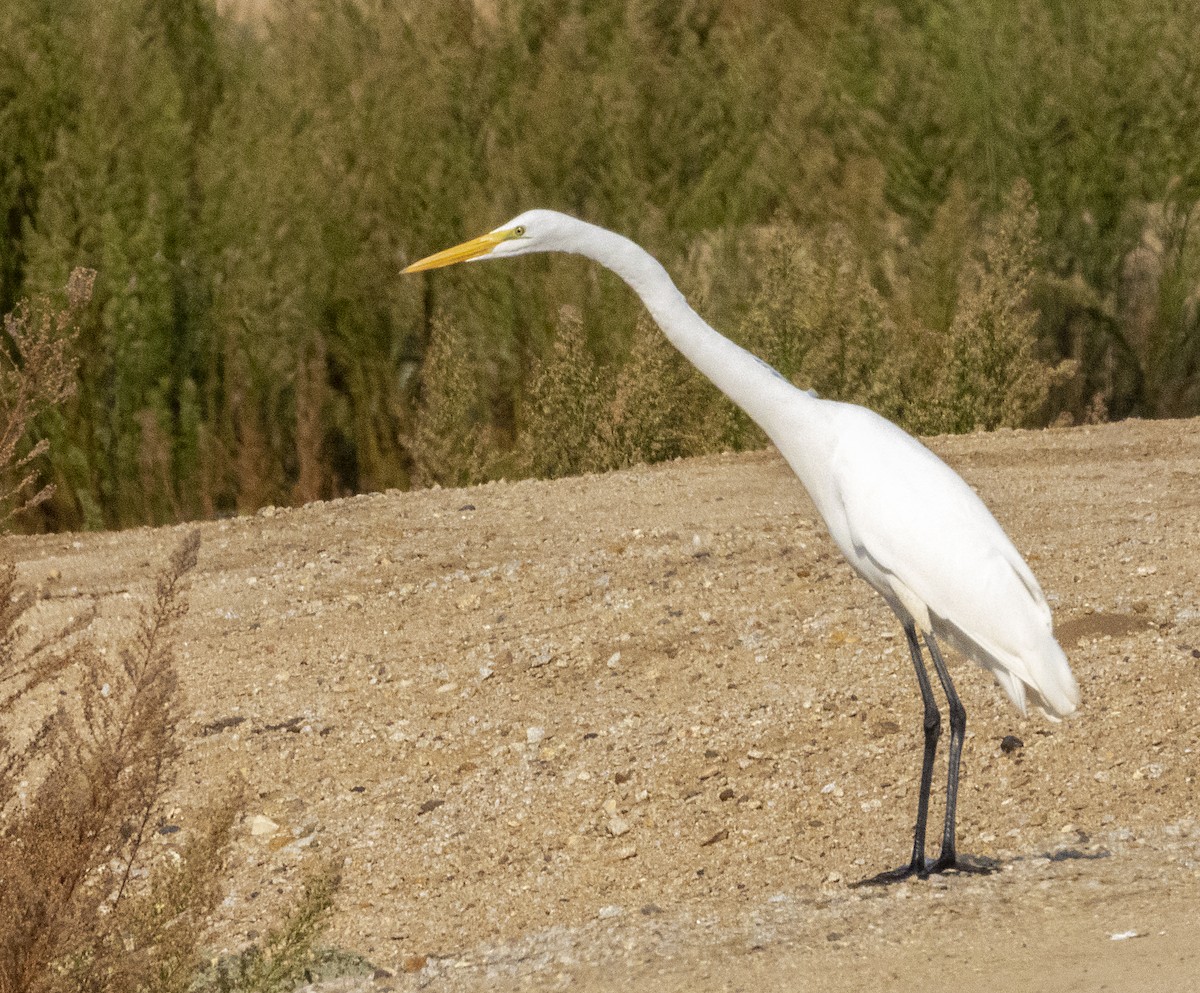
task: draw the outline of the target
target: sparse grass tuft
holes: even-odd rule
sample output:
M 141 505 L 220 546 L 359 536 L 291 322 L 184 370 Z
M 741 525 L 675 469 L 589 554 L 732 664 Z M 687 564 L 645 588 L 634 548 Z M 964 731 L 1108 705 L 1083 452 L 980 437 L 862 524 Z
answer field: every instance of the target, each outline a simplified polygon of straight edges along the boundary
M 257 944 L 248 948 L 238 955 L 219 961 L 202 975 L 194 988 L 198 993 L 288 993 L 302 983 L 313 981 L 321 969 L 323 956 L 315 947 L 340 881 L 339 871 L 332 861 L 321 861 L 310 870 L 304 884 L 302 895 L 281 925 L 273 929 Z

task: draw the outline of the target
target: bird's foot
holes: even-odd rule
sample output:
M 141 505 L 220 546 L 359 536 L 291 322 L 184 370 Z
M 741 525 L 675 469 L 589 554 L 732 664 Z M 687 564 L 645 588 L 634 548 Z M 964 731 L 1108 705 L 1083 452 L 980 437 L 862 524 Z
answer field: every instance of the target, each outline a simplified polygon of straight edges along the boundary
M 923 879 L 936 874 L 974 874 L 983 875 L 993 873 L 999 869 L 999 863 L 993 859 L 968 855 L 944 854 L 932 862 L 912 863 L 895 869 L 885 871 L 852 884 L 853 888 L 872 886 L 884 886 L 914 878 Z
M 923 878 L 925 874 L 924 865 L 913 862 L 908 865 L 885 871 L 851 884 L 852 888 L 857 888 L 871 886 L 885 886 L 912 878 Z
M 947 873 L 958 874 L 984 875 L 993 873 L 999 869 L 999 864 L 996 860 L 982 856 L 960 855 L 956 853 L 943 853 L 938 859 L 927 864 L 920 878 L 925 878 L 930 875 Z

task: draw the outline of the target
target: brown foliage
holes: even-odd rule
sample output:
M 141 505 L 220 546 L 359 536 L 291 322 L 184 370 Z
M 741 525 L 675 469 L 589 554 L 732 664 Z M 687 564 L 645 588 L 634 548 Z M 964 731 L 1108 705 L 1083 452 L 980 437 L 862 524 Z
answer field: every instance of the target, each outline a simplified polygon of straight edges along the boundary
M 548 356 L 537 365 L 532 375 L 524 408 L 524 424 L 518 447 L 518 463 L 525 474 L 541 478 L 553 478 L 608 469 L 610 455 L 597 440 L 596 427 L 605 417 L 610 401 L 608 384 L 600 367 L 588 347 L 587 334 L 581 315 L 571 305 L 560 308 L 559 327 Z
M 412 461 L 411 480 L 414 486 L 466 486 L 484 481 L 488 475 L 488 456 L 484 429 L 486 409 L 482 380 L 473 361 L 471 343 L 458 323 L 439 317 L 433 321 L 430 339 L 420 373 L 420 399 L 415 426 L 405 442 Z
M 172 632 L 186 612 L 185 578 L 197 561 L 199 531 L 186 536 L 157 580 L 154 598 L 140 616 L 136 635 L 110 665 L 81 630 L 88 615 L 26 649 L 21 619 L 31 607 L 30 599 L 11 596 L 15 573 L 11 566 L 0 575 L 4 606 L 0 683 L 4 688 L 0 750 L 6 774 L 0 830 L 0 991 L 133 990 L 153 984 L 163 990 L 185 990 L 195 973 L 197 941 L 206 916 L 220 896 L 219 879 L 237 802 L 232 793 L 214 805 L 206 822 L 176 852 L 177 858 L 153 865 L 149 841 L 171 782 L 179 707 Z M 35 687 L 69 670 L 76 690 L 37 725 L 33 741 L 17 744 L 10 732 L 15 705 Z M 32 784 L 19 796 L 12 789 L 19 776 Z
M 22 453 L 20 448 L 32 421 L 46 409 L 74 394 L 76 387 L 73 345 L 78 333 L 78 318 L 91 299 L 96 273 L 91 269 L 77 268 L 71 273 L 66 290 L 66 306 L 58 307 L 46 295 L 21 303 L 3 319 L 8 348 L 0 348 L 0 525 L 6 524 L 13 516 L 47 500 L 55 490 L 51 483 L 34 490 L 37 474 L 30 464 L 50 448 L 44 438 Z

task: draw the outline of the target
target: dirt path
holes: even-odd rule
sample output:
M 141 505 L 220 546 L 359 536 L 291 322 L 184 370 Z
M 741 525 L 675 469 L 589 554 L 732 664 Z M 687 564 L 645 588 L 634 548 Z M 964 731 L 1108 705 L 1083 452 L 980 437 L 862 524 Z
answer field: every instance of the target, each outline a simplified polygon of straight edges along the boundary
M 947 989 L 1192 990 L 1199 984 L 1200 842 L 1196 784 L 1200 730 L 1200 426 L 1193 420 L 936 439 L 931 444 L 979 490 L 1039 574 L 1085 697 L 1081 715 L 1059 726 L 1017 716 L 985 672 L 950 659 L 969 717 L 959 824 L 961 848 L 1000 860 L 1001 873 L 862 891 L 848 884 L 906 858 L 919 769 L 920 709 L 901 630 L 876 596 L 843 565 L 804 494 L 775 453 L 727 456 L 572 480 L 371 496 L 207 524 L 180 653 L 190 712 L 177 820 L 187 828 L 211 787 L 238 770 L 253 783 L 251 811 L 278 825 L 257 836 L 242 826 L 232 888 L 215 935 L 229 948 L 259 930 L 296 884 L 312 843 L 344 855 L 347 874 L 330 938 L 391 973 L 353 989 L 809 990 Z M 101 598 L 102 631 L 119 629 L 183 529 L 9 539 L 25 580 L 43 590 L 46 620 L 88 597 Z M 1006 734 L 1024 747 L 1001 750 Z

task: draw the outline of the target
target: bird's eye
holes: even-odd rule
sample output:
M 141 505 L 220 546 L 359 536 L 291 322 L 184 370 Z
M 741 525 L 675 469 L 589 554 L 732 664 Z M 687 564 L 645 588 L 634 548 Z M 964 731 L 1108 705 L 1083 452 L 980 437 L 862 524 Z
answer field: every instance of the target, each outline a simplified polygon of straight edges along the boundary
M 514 233 L 516 237 L 523 237 L 526 232 L 525 226 L 519 225 L 514 228 Z

